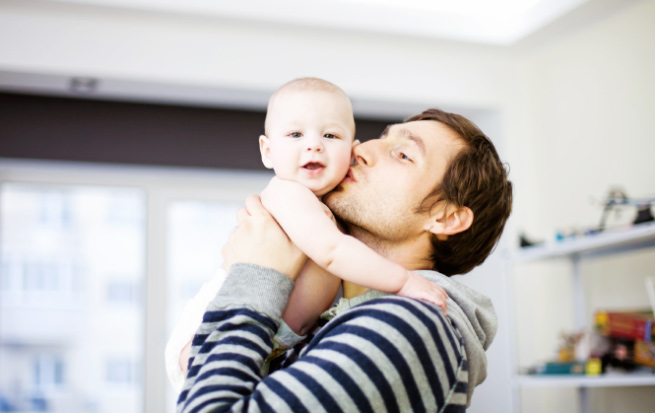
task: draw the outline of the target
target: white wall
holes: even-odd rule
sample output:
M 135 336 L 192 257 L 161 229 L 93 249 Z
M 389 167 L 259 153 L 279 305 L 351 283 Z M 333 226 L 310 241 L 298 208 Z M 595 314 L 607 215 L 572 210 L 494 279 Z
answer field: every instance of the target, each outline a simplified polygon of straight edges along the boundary
M 620 185 L 633 197 L 655 196 L 655 138 L 651 122 L 655 111 L 655 32 L 652 20 L 655 15 L 655 1 L 636 2 L 613 15 L 525 55 L 522 60 L 525 77 L 524 88 L 530 126 L 524 135 L 511 136 L 509 145 L 515 148 L 520 145 L 520 178 L 522 185 L 516 193 L 517 227 L 535 239 L 552 240 L 554 230 L 570 227 L 593 227 L 599 224 L 602 209 L 599 202 L 611 186 Z M 528 364 L 554 357 L 560 331 L 571 331 L 573 327 L 571 298 L 571 268 L 565 261 L 548 265 L 531 265 L 517 281 L 522 362 Z M 655 252 L 644 251 L 613 259 L 603 259 L 583 265 L 587 298 L 586 308 L 588 321 L 594 310 L 602 307 L 617 308 L 648 307 L 643 281 L 645 276 L 654 274 Z M 649 412 L 655 403 L 651 387 L 626 389 L 592 390 L 590 399 L 594 412 Z M 532 412 L 575 411 L 577 398 L 574 391 L 547 391 L 531 390 L 524 392 L 524 410 Z M 634 210 L 625 210 L 621 218 L 611 223 L 630 222 L 634 217 Z
M 529 98 L 526 102 L 530 107 L 532 128 L 530 133 L 519 138 L 526 141 L 524 156 L 528 159 L 524 172 L 529 175 L 534 189 L 526 189 L 525 208 L 530 214 L 523 223 L 525 229 L 536 236 L 546 237 L 554 228 L 579 225 L 598 225 L 601 208 L 588 202 L 591 197 L 598 199 L 605 195 L 611 185 L 622 185 L 631 196 L 654 195 L 653 178 L 655 174 L 655 141 L 650 121 L 655 111 L 655 27 L 651 24 L 655 13 L 655 2 L 645 0 L 605 20 L 549 45 L 525 57 L 524 64 L 528 76 L 527 91 Z

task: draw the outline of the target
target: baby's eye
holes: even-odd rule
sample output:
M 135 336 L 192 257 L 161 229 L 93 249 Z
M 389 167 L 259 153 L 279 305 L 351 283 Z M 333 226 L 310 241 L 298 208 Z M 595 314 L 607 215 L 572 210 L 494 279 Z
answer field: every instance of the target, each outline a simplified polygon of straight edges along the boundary
M 293 132 L 288 135 L 293 138 L 298 138 L 302 137 L 302 133 L 298 132 Z
M 338 136 L 335 135 L 330 133 L 326 133 L 325 135 L 324 133 L 324 137 L 328 139 L 338 139 Z

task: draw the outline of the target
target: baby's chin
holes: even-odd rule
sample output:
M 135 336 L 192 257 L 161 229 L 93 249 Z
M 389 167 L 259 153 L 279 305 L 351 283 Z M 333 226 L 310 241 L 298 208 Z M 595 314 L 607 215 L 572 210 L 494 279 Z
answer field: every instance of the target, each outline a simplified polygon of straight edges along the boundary
M 323 181 L 323 185 L 319 186 L 319 181 L 312 181 L 314 182 L 308 181 L 310 182 L 299 182 L 305 184 L 310 190 L 315 195 L 319 198 L 330 192 L 339 185 L 341 181 L 336 182 L 332 182 L 325 184 Z
M 319 198 L 323 198 L 321 197 L 331 191 L 334 187 L 335 186 L 331 186 L 329 187 L 321 188 L 317 190 L 310 188 L 310 190 Z
M 339 180 L 339 181 L 331 183 L 327 185 L 325 185 L 320 188 L 309 188 L 316 196 L 320 198 L 338 188 L 341 182 L 341 180 Z

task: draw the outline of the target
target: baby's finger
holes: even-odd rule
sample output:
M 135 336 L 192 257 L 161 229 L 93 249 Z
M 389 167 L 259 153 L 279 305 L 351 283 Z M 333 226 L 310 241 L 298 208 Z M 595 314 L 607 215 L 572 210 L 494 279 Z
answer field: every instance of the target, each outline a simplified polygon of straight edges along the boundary
M 445 316 L 447 312 L 447 305 L 445 301 L 446 300 L 440 299 L 436 300 L 431 300 L 434 304 L 441 308 Z
M 444 316 L 448 315 L 447 314 L 447 302 L 448 296 L 445 290 L 441 289 L 441 293 L 442 299 L 440 307 L 443 309 Z
M 430 292 L 431 293 L 425 299 L 443 309 L 442 310 L 445 317 L 447 314 L 447 296 L 442 289 L 438 289 Z

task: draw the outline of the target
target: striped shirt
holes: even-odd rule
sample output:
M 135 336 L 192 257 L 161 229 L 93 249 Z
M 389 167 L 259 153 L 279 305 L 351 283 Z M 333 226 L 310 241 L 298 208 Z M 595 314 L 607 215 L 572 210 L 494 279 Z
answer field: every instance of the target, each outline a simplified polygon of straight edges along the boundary
M 235 264 L 216 298 L 209 306 L 193 342 L 188 374 L 178 401 L 178 412 L 241 411 L 264 412 L 464 412 L 467 404 L 468 366 L 462 335 L 449 318 L 444 317 L 440 308 L 426 302 L 391 295 L 372 299 L 343 311 L 322 328 L 303 350 L 296 362 L 265 377 L 261 376 L 260 369 L 273 348 L 273 339 L 293 284 L 287 277 L 274 271 L 247 264 Z

